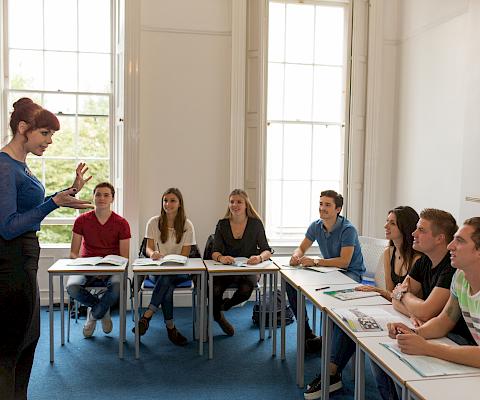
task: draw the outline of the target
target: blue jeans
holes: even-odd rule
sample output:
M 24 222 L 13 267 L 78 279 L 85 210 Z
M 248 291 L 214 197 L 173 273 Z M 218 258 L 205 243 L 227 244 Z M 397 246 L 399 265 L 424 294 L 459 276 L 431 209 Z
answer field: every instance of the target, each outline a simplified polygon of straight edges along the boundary
M 179 275 L 152 275 L 148 277 L 156 284 L 153 290 L 152 297 L 148 308 L 154 312 L 158 311 L 159 304 L 161 306 L 165 321 L 172 320 L 173 318 L 173 295 L 175 287 L 179 284 L 191 279 L 190 275 L 183 274 Z
M 73 275 L 69 277 L 66 288 L 69 296 L 84 305 L 91 308 L 91 315 L 96 319 L 102 319 L 109 309 L 118 301 L 120 292 L 120 275 L 104 276 L 95 276 Z M 105 287 L 106 290 L 101 297 L 93 294 L 84 287 Z
M 380 394 L 381 400 L 397 400 L 402 397 L 401 388 L 397 386 L 391 377 L 385 372 L 372 360 L 371 366 L 372 373 L 376 381 L 376 384 Z

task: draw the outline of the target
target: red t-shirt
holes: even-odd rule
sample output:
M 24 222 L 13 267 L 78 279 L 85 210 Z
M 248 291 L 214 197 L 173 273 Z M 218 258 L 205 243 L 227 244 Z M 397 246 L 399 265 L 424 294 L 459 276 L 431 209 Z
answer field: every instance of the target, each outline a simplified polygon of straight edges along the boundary
M 80 253 L 80 257 L 90 257 L 99 256 L 103 257 L 107 255 L 119 255 L 119 241 L 131 238 L 130 228 L 126 219 L 113 212 L 104 225 L 100 224 L 95 214 L 95 211 L 89 211 L 79 216 L 75 221 L 73 228 L 73 232 L 83 237 Z

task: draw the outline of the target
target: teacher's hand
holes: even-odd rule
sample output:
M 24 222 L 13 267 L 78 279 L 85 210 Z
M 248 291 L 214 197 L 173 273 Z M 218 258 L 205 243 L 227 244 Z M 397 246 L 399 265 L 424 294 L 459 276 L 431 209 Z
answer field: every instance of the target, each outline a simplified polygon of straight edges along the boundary
M 55 195 L 52 200 L 60 207 L 65 207 L 79 209 L 85 209 L 95 207 L 88 201 L 80 200 L 75 198 L 74 196 L 77 192 L 77 188 L 70 188 L 60 192 Z
M 87 171 L 88 171 L 88 166 L 87 168 L 86 163 L 79 163 L 76 169 L 76 176 L 73 185 L 71 187 L 76 189 L 78 193 L 83 187 L 92 177 L 92 175 L 85 179 L 84 176 Z

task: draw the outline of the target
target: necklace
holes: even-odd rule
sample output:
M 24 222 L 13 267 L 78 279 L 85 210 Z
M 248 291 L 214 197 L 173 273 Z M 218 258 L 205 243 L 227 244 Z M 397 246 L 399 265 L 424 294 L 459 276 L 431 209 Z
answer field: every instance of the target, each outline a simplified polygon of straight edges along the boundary
M 33 177 L 33 174 L 27 165 L 25 167 L 25 172 L 28 176 Z

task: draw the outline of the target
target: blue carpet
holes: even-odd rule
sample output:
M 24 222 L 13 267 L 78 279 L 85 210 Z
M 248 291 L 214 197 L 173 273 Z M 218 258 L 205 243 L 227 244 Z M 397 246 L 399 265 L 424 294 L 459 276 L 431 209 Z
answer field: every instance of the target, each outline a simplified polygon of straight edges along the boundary
M 82 334 L 83 319 L 77 325 L 72 319 L 72 329 L 70 343 L 60 346 L 60 313 L 55 311 L 55 364 L 49 364 L 49 343 L 48 312 L 42 307 L 42 335 L 38 345 L 29 388 L 29 400 L 62 400 L 107 399 L 111 400 L 136 399 L 245 399 L 259 398 L 266 399 L 303 399 L 303 391 L 295 385 L 296 323 L 287 326 L 287 358 L 284 362 L 271 356 L 272 344 L 270 339 L 260 342 L 257 328 L 251 324 L 252 302 L 243 307 L 231 309 L 226 315 L 236 329 L 235 337 L 226 337 L 214 323 L 214 360 L 208 360 L 208 343 L 204 347 L 204 357 L 199 357 L 197 342 L 190 342 L 186 347 L 177 347 L 170 343 L 167 337 L 162 315 L 158 314 L 153 318 L 148 333 L 142 338 L 139 361 L 134 359 L 134 336 L 130 331 L 133 325 L 130 314 L 127 318 L 127 338 L 124 361 L 118 358 L 118 315 L 113 314 L 114 330 L 110 335 L 104 335 L 98 322 L 94 338 L 85 339 Z M 191 340 L 191 308 L 175 308 L 176 327 Z M 354 386 L 349 363 L 343 374 L 344 388 L 331 396 L 334 400 L 353 399 Z M 307 356 L 305 363 L 305 383 L 309 382 L 319 371 L 320 360 L 319 356 Z M 366 373 L 366 399 L 379 399 L 367 360 Z M 280 330 L 278 330 L 278 350 L 280 341 Z

